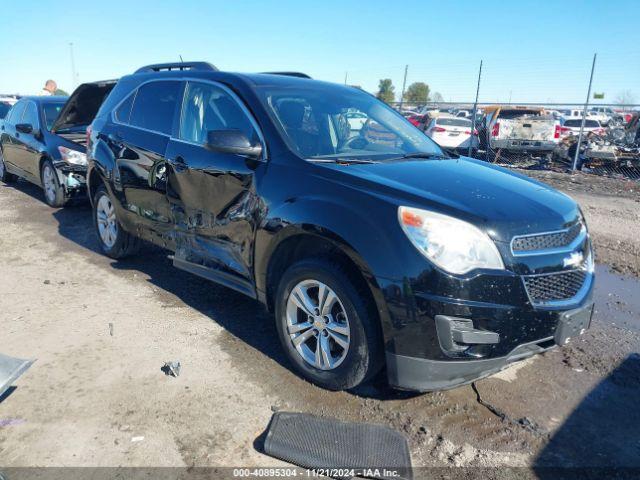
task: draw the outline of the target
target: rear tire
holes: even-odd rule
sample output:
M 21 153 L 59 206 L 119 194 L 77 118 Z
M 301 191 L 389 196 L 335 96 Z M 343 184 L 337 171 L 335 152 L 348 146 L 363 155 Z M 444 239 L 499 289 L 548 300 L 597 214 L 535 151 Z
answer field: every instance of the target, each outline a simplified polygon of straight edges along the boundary
M 59 183 L 57 171 L 50 160 L 46 160 L 42 163 L 41 172 L 41 179 L 45 201 L 50 207 L 55 208 L 63 207 L 65 203 L 65 196 L 63 187 Z
M 384 360 L 380 327 L 375 307 L 364 292 L 357 287 L 340 264 L 320 258 L 301 260 L 288 268 L 280 280 L 275 305 L 276 326 L 281 343 L 295 370 L 306 379 L 319 386 L 331 390 L 344 390 L 358 386 L 373 377 L 382 367 Z M 302 297 L 306 308 L 302 308 L 299 301 Z M 326 300 L 321 303 L 320 296 Z
M 120 259 L 137 253 L 140 247 L 141 241 L 138 237 L 130 234 L 123 229 L 116 215 L 115 202 L 111 199 L 105 186 L 101 184 L 98 188 L 94 197 L 93 206 L 93 213 L 94 225 L 100 247 L 104 254 L 114 259 Z
M 18 177 L 15 175 L 8 172 L 5 165 L 2 150 L 0 150 L 0 181 L 4 182 L 5 183 L 11 183 L 16 181 Z

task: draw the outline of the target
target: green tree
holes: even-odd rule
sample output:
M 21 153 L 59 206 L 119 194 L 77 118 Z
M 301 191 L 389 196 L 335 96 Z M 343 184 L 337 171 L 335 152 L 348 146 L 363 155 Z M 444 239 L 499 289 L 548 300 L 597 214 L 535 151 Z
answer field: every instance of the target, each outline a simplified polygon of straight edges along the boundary
M 405 93 L 404 100 L 408 102 L 413 103 L 428 102 L 430 90 L 428 85 L 423 82 L 413 82 L 407 89 Z
M 379 89 L 377 94 L 377 98 L 387 103 L 392 103 L 395 99 L 395 88 L 392 83 L 392 80 L 387 78 L 388 79 L 381 79 L 379 82 Z

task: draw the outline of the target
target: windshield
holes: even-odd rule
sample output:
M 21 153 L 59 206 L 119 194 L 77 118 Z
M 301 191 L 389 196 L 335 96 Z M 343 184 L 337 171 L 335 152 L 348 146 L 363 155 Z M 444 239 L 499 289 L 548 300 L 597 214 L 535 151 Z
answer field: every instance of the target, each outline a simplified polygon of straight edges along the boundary
M 374 97 L 358 89 L 310 81 L 303 89 L 271 86 L 259 88 L 260 97 L 289 145 L 300 157 L 308 159 L 346 160 L 351 158 L 378 161 L 410 155 L 445 156 L 444 151 L 398 113 Z
M 58 117 L 63 106 L 64 106 L 64 102 L 60 102 L 50 103 L 43 102 L 42 106 L 44 114 L 46 125 L 47 130 L 50 131 L 55 121 Z

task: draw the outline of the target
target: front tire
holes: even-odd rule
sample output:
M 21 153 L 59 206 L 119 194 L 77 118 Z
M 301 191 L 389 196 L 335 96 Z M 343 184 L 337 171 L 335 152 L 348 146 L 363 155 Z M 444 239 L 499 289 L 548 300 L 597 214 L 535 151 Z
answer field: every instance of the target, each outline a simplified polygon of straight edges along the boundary
M 355 387 L 365 382 L 379 371 L 383 363 L 382 341 L 376 312 L 365 293 L 359 289 L 340 265 L 326 259 L 307 259 L 294 264 L 283 275 L 278 288 L 275 307 L 276 323 L 279 337 L 287 356 L 297 372 L 312 383 L 330 390 L 343 390 Z
M 44 193 L 45 201 L 51 208 L 58 208 L 64 206 L 65 202 L 65 196 L 63 188 L 59 183 L 57 171 L 50 160 L 46 160 L 42 163 L 41 172 L 41 180 Z
M 93 203 L 93 214 L 94 224 L 101 250 L 108 256 L 114 259 L 120 259 L 135 254 L 139 250 L 140 244 L 140 239 L 130 234 L 123 229 L 117 218 L 115 204 L 109 195 L 105 186 L 101 185 L 96 192 Z
M 8 172 L 5 164 L 3 154 L 1 149 L 0 151 L 0 181 L 4 182 L 5 183 L 11 183 L 16 181 L 17 180 L 17 176 Z

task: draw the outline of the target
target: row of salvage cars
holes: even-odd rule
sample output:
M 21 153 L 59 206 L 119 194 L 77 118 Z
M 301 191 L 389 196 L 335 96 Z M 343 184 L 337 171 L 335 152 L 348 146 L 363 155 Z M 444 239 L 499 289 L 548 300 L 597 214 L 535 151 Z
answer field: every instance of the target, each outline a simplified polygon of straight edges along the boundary
M 555 163 L 573 164 L 579 132 L 583 129 L 583 140 L 577 166 L 581 168 L 606 167 L 640 173 L 640 139 L 638 112 L 625 112 L 613 116 L 610 112 L 589 110 L 582 126 L 582 110 L 551 110 L 541 107 L 496 105 L 482 107 L 473 123 L 467 111 L 444 111 L 428 109 L 420 113 L 405 111 L 401 112 L 407 119 L 442 146 L 465 154 L 470 146 L 475 157 L 498 163 L 527 163 L 534 165 Z

